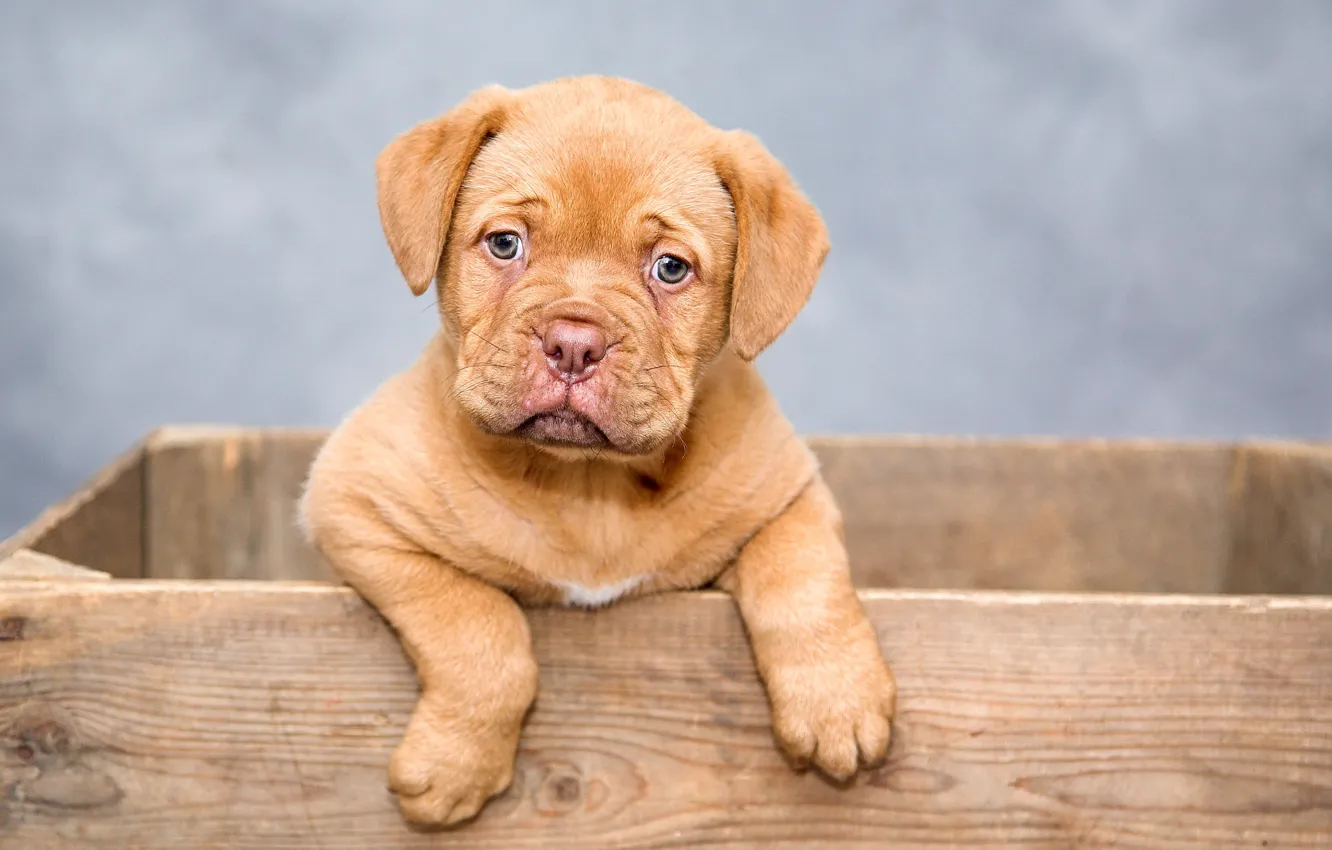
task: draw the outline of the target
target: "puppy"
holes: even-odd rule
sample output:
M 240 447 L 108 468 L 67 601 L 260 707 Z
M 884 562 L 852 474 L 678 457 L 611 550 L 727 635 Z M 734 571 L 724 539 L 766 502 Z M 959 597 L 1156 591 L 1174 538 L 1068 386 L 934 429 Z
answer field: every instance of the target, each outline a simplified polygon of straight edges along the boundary
M 769 697 L 776 739 L 792 758 L 842 780 L 886 758 L 895 683 L 852 587 L 838 511 L 810 453 L 766 390 L 751 361 L 783 331 L 808 299 L 829 247 L 824 223 L 781 165 L 749 134 L 718 131 L 666 95 L 629 81 L 584 76 L 522 89 L 482 88 L 441 118 L 421 124 L 390 143 L 376 162 L 378 201 L 385 236 L 402 274 L 416 296 L 436 284 L 441 328 L 413 366 L 389 380 L 334 431 L 312 465 L 301 509 L 310 539 L 342 576 L 395 627 L 420 679 L 422 695 L 389 766 L 390 784 L 408 821 L 437 826 L 465 822 L 511 782 L 521 724 L 537 693 L 538 671 L 521 605 L 601 606 L 626 597 L 715 584 L 734 595 Z

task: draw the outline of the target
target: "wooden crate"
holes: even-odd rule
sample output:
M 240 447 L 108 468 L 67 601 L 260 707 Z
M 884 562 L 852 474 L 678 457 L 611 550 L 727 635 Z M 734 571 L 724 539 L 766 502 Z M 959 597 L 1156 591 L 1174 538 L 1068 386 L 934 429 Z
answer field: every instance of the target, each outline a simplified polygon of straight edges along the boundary
M 902 690 L 891 764 L 840 789 L 812 774 L 792 775 L 773 747 L 765 701 L 739 620 L 726 596 L 706 591 L 636 600 L 596 614 L 548 609 L 531 614 L 543 685 L 525 732 L 515 786 L 461 832 L 425 835 L 404 826 L 385 787 L 387 761 L 417 696 L 413 674 L 388 627 L 349 590 L 324 584 L 332 575 L 293 527 L 294 499 L 322 432 L 167 429 L 154 434 L 0 548 L 0 848 L 10 848 L 733 847 L 1332 847 L 1332 447 L 894 439 L 813 441 L 843 508 L 856 578 Z

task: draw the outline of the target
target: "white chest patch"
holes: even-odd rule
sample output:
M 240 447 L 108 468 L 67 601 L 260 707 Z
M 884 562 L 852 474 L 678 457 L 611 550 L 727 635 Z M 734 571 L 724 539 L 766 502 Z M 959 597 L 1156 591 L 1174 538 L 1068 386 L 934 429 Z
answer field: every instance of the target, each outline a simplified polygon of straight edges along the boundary
M 570 582 L 554 581 L 555 585 L 565 592 L 565 604 L 569 606 L 588 608 L 598 608 L 608 605 L 643 584 L 650 577 L 646 574 L 631 577 L 613 584 L 590 587 Z

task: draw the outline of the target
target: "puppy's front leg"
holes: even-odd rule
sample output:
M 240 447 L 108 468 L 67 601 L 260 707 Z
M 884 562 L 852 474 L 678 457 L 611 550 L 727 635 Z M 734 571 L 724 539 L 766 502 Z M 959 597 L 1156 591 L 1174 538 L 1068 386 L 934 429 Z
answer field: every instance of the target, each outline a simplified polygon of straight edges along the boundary
M 880 652 L 876 636 L 853 589 L 842 535 L 840 514 L 825 484 L 817 477 L 788 508 L 753 537 L 717 584 L 733 594 L 750 637 L 759 673 L 767 686 L 776 738 L 798 765 L 812 762 L 835 779 L 846 780 L 856 773 L 858 765 L 877 766 L 886 758 L 895 704 L 896 683 Z
M 374 550 L 325 551 L 344 578 L 393 625 L 416 668 L 423 690 L 402 741 L 391 758 L 389 787 L 397 796 L 406 819 L 422 825 L 450 825 L 472 818 L 489 798 L 510 785 L 522 721 L 536 695 L 538 676 L 527 622 L 516 602 L 501 590 L 463 573 L 427 554 Z

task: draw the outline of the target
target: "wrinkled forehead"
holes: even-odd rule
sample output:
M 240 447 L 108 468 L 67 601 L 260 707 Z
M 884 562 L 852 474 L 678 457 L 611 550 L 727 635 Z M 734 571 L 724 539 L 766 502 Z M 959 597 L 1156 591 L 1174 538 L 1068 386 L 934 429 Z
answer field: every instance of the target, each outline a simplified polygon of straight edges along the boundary
M 714 132 L 691 113 L 667 103 L 592 102 L 555 108 L 543 103 L 521 106 L 478 154 L 469 170 L 458 202 L 474 216 L 499 215 L 516 206 L 538 210 L 551 227 L 631 222 L 656 218 L 670 227 L 690 230 L 705 238 L 721 237 L 735 229 L 731 199 L 716 172 L 714 153 Z

